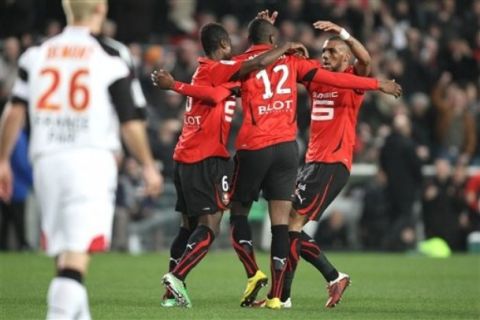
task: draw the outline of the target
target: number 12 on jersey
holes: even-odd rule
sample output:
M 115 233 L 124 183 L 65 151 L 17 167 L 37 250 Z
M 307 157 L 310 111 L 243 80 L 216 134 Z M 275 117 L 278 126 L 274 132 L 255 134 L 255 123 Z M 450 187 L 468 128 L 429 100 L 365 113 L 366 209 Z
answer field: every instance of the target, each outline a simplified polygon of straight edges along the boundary
M 282 72 L 281 76 L 276 88 L 276 94 L 291 94 L 291 88 L 284 88 L 284 86 L 289 74 L 289 71 L 287 65 L 278 65 L 273 68 L 274 73 Z M 264 68 L 256 74 L 256 78 L 262 80 L 264 85 L 265 91 L 261 98 L 265 99 L 269 99 L 273 97 L 273 94 L 270 80 L 268 76 L 267 72 Z

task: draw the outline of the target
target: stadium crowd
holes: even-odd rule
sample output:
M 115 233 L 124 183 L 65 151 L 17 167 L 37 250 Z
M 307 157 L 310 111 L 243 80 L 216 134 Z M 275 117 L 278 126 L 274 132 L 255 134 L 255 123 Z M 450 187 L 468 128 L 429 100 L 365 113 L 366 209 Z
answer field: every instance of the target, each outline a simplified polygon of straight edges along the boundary
M 316 20 L 330 20 L 345 28 L 365 45 L 372 58 L 373 75 L 380 78 L 394 79 L 402 85 L 404 96 L 399 99 L 368 92 L 360 113 L 354 163 L 377 164 L 382 170 L 366 183 L 352 185 L 348 193 L 354 196 L 359 194 L 364 203 L 358 236 L 363 248 L 397 250 L 413 248 L 416 242 L 415 217 L 412 203 L 421 203 L 425 237 L 442 237 L 453 249 L 464 250 L 468 233 L 475 230 L 480 231 L 480 173 L 468 174 L 468 169 L 480 164 L 480 0 L 397 0 L 255 0 L 196 1 L 110 0 L 109 20 L 104 26 L 103 33 L 128 44 L 148 103 L 150 137 L 155 156 L 160 162 L 165 178 L 171 178 L 173 171 L 173 150 L 181 128 L 185 99 L 172 91 L 155 90 L 150 80 L 150 73 L 157 68 L 168 69 L 177 80 L 189 83 L 197 66 L 197 58 L 202 54 L 198 39 L 199 28 L 207 22 L 220 21 L 231 35 L 235 54 L 246 50 L 246 26 L 257 12 L 265 8 L 280 11 L 277 21 L 282 39 L 301 42 L 307 46 L 312 57 L 318 58 L 329 34 L 315 31 L 310 25 Z M 38 41 L 58 34 L 65 23 L 60 1 L 42 0 L 0 1 L 0 107 L 5 105 L 17 72 L 17 61 L 20 54 Z M 131 159 L 123 165 L 119 201 L 122 207 L 136 206 L 134 219 L 141 218 L 138 206 L 150 207 L 135 199 L 135 161 Z M 333 215 L 318 231 L 319 242 L 341 249 L 349 246 L 341 212 Z M 310 116 L 307 92 L 299 85 L 298 142 L 305 152 Z M 435 172 L 426 178 L 421 171 L 423 164 L 432 164 Z M 235 117 L 231 141 L 240 127 L 241 117 Z M 2 226 L 12 218 L 2 204 Z M 408 149 L 408 158 L 395 157 L 400 150 Z M 19 243 L 24 247 L 28 246 L 19 230 Z M 7 229 L 2 229 L 2 249 L 6 248 L 4 237 Z M 398 207 L 393 204 L 408 204 Z

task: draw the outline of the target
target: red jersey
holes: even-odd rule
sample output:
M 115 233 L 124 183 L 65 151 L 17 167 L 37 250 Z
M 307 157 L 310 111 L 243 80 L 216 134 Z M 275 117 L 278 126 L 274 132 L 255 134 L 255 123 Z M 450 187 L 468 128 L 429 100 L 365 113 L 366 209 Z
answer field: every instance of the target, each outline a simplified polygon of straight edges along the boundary
M 295 140 L 297 132 L 296 116 L 297 108 L 297 89 L 296 84 L 299 71 L 303 74 L 312 69 L 309 61 L 295 56 L 284 55 L 275 62 L 266 68 L 249 74 L 246 78 L 242 80 L 241 91 L 242 98 L 243 120 L 236 142 L 236 150 L 256 150 L 276 144 Z M 250 59 L 270 49 L 270 45 L 254 45 L 244 53 L 234 58 L 238 60 L 245 60 Z
M 229 157 L 230 155 L 226 146 L 236 103 L 234 97 L 230 97 L 216 105 L 210 105 L 198 99 L 188 97 L 187 101 L 183 127 L 181 135 L 175 149 L 173 157 L 175 161 L 186 163 L 195 163 L 210 157 Z M 236 61 L 214 61 L 204 57 L 198 59 L 199 65 L 192 79 L 191 84 L 195 85 L 212 86 L 217 86 L 228 81 L 232 75 L 239 71 L 242 62 Z
M 309 92 L 311 101 L 311 112 L 310 135 L 309 143 L 306 158 L 306 162 L 320 162 L 331 163 L 338 162 L 343 163 L 350 171 L 352 163 L 353 151 L 355 143 L 357 118 L 364 96 L 364 91 L 348 89 L 343 89 L 311 82 L 305 84 Z M 343 72 L 353 74 L 355 69 L 351 66 Z

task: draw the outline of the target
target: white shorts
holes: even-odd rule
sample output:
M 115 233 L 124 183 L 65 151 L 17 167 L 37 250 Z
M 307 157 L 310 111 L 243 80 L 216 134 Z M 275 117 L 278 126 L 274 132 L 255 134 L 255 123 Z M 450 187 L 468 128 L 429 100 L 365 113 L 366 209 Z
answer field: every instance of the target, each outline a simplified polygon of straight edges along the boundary
M 78 252 L 84 252 L 105 251 L 109 246 L 111 234 L 114 210 L 115 193 L 117 185 L 117 166 L 112 152 L 104 150 L 90 150 L 71 150 L 41 157 L 35 160 L 33 165 L 35 193 L 40 204 L 42 225 L 42 245 L 49 256 L 55 256 L 65 251 Z

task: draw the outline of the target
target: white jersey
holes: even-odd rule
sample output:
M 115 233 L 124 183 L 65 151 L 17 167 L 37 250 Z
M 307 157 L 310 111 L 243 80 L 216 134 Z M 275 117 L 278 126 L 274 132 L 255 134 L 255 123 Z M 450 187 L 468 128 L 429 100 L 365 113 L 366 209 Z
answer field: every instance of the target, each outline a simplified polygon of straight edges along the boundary
M 30 147 L 30 158 L 35 160 L 43 155 L 68 151 L 72 149 L 98 149 L 115 151 L 120 149 L 119 130 L 119 122 L 141 118 L 139 111 L 145 107 L 145 100 L 138 81 L 134 76 L 130 56 L 127 48 L 114 40 L 92 36 L 87 28 L 69 26 L 60 34 L 48 40 L 38 47 L 29 48 L 19 59 L 19 74 L 13 89 L 13 101 L 19 101 L 28 105 L 31 130 Z

